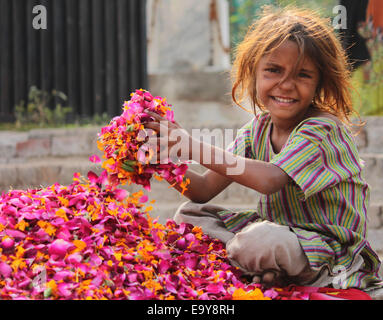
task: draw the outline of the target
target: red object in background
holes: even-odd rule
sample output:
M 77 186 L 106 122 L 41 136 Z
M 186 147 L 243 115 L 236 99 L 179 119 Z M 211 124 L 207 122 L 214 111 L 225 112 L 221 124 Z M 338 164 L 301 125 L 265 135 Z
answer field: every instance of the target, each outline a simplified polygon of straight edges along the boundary
M 372 298 L 366 293 L 360 290 L 352 288 L 348 289 L 339 289 L 323 287 L 312 287 L 296 286 L 292 285 L 282 289 L 276 289 L 278 296 L 275 300 L 372 300 Z
M 368 6 L 367 9 L 367 20 L 371 17 L 372 17 L 373 25 L 375 29 L 379 27 L 383 29 L 383 1 L 381 0 L 369 0 Z

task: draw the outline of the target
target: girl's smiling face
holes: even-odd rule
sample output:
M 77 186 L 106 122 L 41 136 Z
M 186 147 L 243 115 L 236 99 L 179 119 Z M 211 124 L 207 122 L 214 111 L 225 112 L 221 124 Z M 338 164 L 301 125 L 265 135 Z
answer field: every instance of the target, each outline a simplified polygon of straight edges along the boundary
M 319 71 L 311 59 L 307 56 L 303 56 L 301 63 L 297 63 L 300 57 L 299 49 L 296 43 L 287 39 L 278 47 L 274 49 L 271 53 L 264 56 L 260 59 L 256 69 L 256 86 L 257 98 L 270 113 L 274 123 L 294 126 L 303 120 L 311 104 L 316 92 L 319 82 Z

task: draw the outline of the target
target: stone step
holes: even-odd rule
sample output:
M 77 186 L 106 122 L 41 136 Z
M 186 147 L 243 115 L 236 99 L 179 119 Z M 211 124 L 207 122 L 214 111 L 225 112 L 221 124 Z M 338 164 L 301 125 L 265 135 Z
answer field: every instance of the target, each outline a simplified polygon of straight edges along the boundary
M 69 157 L 67 158 L 57 158 L 29 159 L 22 163 L 8 163 L 0 165 L 0 191 L 6 191 L 11 188 L 16 189 L 37 188 L 41 186 L 47 186 L 57 182 L 64 185 L 72 183 L 73 173 L 78 172 L 84 176 L 91 170 L 99 174 L 102 170 L 99 164 L 93 164 L 87 158 L 79 157 Z M 177 201 L 181 196 L 178 192 L 171 188 L 166 182 L 152 179 L 152 187 L 151 196 L 160 198 L 165 202 Z M 239 185 L 234 184 L 227 189 L 229 190 L 220 194 L 218 200 L 225 200 L 229 198 L 229 194 L 233 193 L 238 197 L 243 196 L 250 197 L 254 197 L 255 192 Z M 133 192 L 143 188 L 140 186 L 130 186 L 126 188 Z M 197 165 L 191 165 L 191 168 L 196 171 L 202 172 L 201 166 Z M 240 203 L 242 200 L 240 198 L 236 201 Z
M 0 164 L 13 162 L 22 162 L 27 158 L 74 157 L 89 156 L 99 152 L 96 141 L 101 130 L 101 126 L 90 126 L 88 127 L 58 128 L 46 129 L 34 129 L 26 132 L 12 131 L 0 131 Z M 173 108 L 177 116 L 177 120 L 187 131 L 191 133 L 193 129 L 202 129 L 206 131 L 205 135 L 214 130 L 214 135 L 224 136 L 225 129 L 234 130 L 243 126 L 252 116 L 238 107 L 233 106 L 227 103 L 214 101 L 181 101 L 175 101 Z
M 85 175 L 90 169 L 100 173 L 99 165 L 91 164 L 87 157 L 66 157 L 64 158 L 50 157 L 43 158 L 25 159 L 11 163 L 4 163 L 0 165 L 0 190 L 8 190 L 10 187 L 17 188 L 38 187 L 57 182 L 63 184 L 71 183 L 74 171 Z M 379 154 L 363 154 L 362 157 L 366 163 L 365 177 L 371 188 L 371 202 L 379 202 L 383 201 L 382 193 L 383 187 L 383 180 L 380 175 L 383 171 L 383 155 Z M 153 194 L 160 194 L 165 196 L 168 201 L 174 199 L 171 192 L 166 192 L 163 195 L 163 182 L 158 182 L 154 179 L 153 184 Z M 238 190 L 235 196 L 248 196 L 247 189 L 239 186 L 235 188 Z M 202 172 L 204 170 L 199 170 L 198 165 L 191 165 L 192 169 Z
M 239 107 L 230 103 L 226 103 L 213 101 L 193 101 L 179 100 L 173 102 L 173 108 L 177 122 L 183 127 L 190 132 L 195 128 L 207 128 L 211 130 L 218 128 L 239 128 L 252 119 L 252 115 Z M 251 110 L 251 107 L 246 106 L 247 109 Z
M 0 191 L 8 191 L 10 188 L 15 189 L 37 188 L 47 186 L 57 182 L 64 185 L 71 184 L 74 172 L 78 172 L 84 176 L 91 170 L 99 174 L 102 170 L 99 164 L 93 164 L 87 158 L 81 157 L 68 157 L 64 158 L 57 158 L 29 159 L 24 162 L 14 163 L 8 163 L 0 165 Z M 383 155 L 366 154 L 362 156 L 366 163 L 366 178 L 371 187 L 371 204 L 369 222 L 370 227 L 375 228 L 380 228 L 383 224 L 383 200 L 381 194 L 381 190 L 383 190 L 383 181 L 379 178 L 382 171 L 383 173 Z M 251 204 L 255 207 L 260 195 L 255 191 L 234 183 L 211 201 L 213 202 L 232 205 Z M 171 204 L 178 207 L 185 199 L 179 192 L 172 188 L 164 181 L 159 181 L 152 179 L 152 190 L 150 193 L 146 192 L 151 199 L 156 199 L 159 206 L 163 204 Z M 191 164 L 190 168 L 195 171 L 202 173 L 205 169 L 201 166 L 197 164 Z M 142 189 L 141 186 L 133 186 L 125 186 L 131 193 Z
M 71 183 L 75 172 L 78 172 L 85 176 L 90 170 L 97 172 L 101 172 L 99 165 L 93 164 L 87 158 L 81 157 L 69 157 L 61 158 L 53 157 L 53 158 L 48 157 L 40 159 L 38 158 L 30 159 L 26 159 L 22 162 L 0 164 L 0 187 L 1 191 L 6 191 L 11 188 L 16 189 L 38 188 L 41 186 L 45 187 L 57 182 L 61 184 L 66 185 Z
M 40 129 L 34 129 L 27 132 L 0 131 L 0 164 L 13 162 L 24 162 L 26 158 L 73 157 L 89 156 L 98 152 L 96 141 L 102 126 L 93 127 Z M 176 101 L 174 108 L 179 123 L 192 134 L 193 130 L 205 130 L 202 134 L 214 136 L 218 141 L 223 137 L 230 139 L 242 125 L 251 119 L 251 115 L 238 107 L 228 103 L 209 101 Z M 367 125 L 356 138 L 357 144 L 361 153 L 369 159 L 376 157 L 373 161 L 375 165 L 381 166 L 383 154 L 383 142 L 382 138 L 383 117 L 368 117 L 366 121 Z M 232 141 L 224 141 L 228 143 Z
M 361 158 L 365 161 L 365 165 L 364 176 L 371 188 L 371 200 L 375 202 L 383 202 L 383 179 L 382 175 L 383 171 L 383 153 L 376 154 L 372 153 L 362 153 Z
M 91 170 L 97 173 L 101 172 L 100 165 L 89 162 L 88 158 L 80 157 L 67 157 L 65 158 L 56 158 L 30 159 L 17 163 L 8 163 L 0 165 L 0 191 L 6 191 L 11 188 L 16 189 L 37 188 L 41 186 L 47 186 L 57 182 L 64 185 L 72 183 L 73 173 L 78 172 L 85 176 Z M 381 194 L 381 190 L 383 190 L 383 179 L 379 178 L 383 168 L 383 155 L 370 155 L 363 156 L 366 162 L 366 179 L 371 187 L 371 203 L 379 203 L 383 202 Z M 255 191 L 234 183 L 215 198 L 216 202 L 239 204 L 252 202 L 256 203 L 259 196 Z M 149 196 L 155 199 L 160 199 L 164 203 L 170 203 L 182 201 L 183 197 L 173 188 L 168 188 L 167 182 L 152 179 L 152 190 Z M 200 173 L 206 170 L 197 164 L 191 164 L 189 168 Z M 143 189 L 139 186 L 129 186 L 128 189 L 133 191 Z

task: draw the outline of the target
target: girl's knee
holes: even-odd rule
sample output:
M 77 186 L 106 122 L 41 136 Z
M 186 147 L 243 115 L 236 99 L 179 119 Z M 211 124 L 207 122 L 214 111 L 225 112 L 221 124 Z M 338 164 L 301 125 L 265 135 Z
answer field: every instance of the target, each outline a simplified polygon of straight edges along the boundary
M 250 224 L 241 231 L 236 234 L 235 239 L 232 241 L 236 248 L 240 249 L 247 248 L 246 251 L 251 248 L 252 249 L 258 251 L 266 247 L 270 250 L 273 247 L 278 246 L 279 242 L 284 243 L 287 237 L 289 237 L 291 232 L 287 226 L 280 225 L 267 221 L 263 221 Z
M 220 218 L 216 213 L 216 211 L 221 209 L 217 206 L 200 204 L 189 201 L 182 204 L 177 211 L 174 217 L 174 221 L 179 224 L 182 223 L 186 223 L 201 227 L 204 233 L 212 237 L 221 240 L 224 244 L 231 239 L 235 235 L 227 229 Z
M 261 273 L 265 270 L 274 270 L 286 272 L 287 274 L 294 275 L 304 269 L 308 262 L 304 253 L 295 234 L 286 226 L 279 225 L 268 221 L 264 221 L 259 223 L 253 223 L 235 235 L 235 237 L 228 242 L 226 247 L 229 259 L 240 265 L 243 270 L 249 272 Z
M 182 223 L 188 223 L 187 215 L 184 214 L 189 210 L 190 212 L 190 208 L 192 208 L 194 203 L 191 201 L 186 201 L 179 206 L 173 218 L 174 221 L 179 224 Z
M 176 212 L 176 214 L 180 212 L 183 212 L 189 208 L 187 207 L 191 207 L 196 203 L 193 203 L 193 202 L 189 200 L 190 201 L 183 202 L 178 208 Z
M 261 258 L 260 257 L 266 253 L 270 253 L 271 245 L 275 243 L 276 236 L 273 232 L 273 227 L 267 220 L 262 222 L 254 223 L 248 226 L 241 231 L 236 234 L 227 244 L 226 248 L 229 259 L 237 260 L 238 262 L 246 260 L 248 261 L 250 257 L 252 257 L 258 260 L 257 257 Z

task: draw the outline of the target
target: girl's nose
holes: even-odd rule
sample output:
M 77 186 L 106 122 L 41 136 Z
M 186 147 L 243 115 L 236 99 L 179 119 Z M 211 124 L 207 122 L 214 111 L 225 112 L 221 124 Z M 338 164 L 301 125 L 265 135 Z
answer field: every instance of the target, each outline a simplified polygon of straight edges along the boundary
M 282 78 L 278 85 L 279 85 L 280 88 L 286 90 L 290 90 L 294 89 L 295 85 L 295 81 L 292 75 L 286 75 L 286 76 Z

